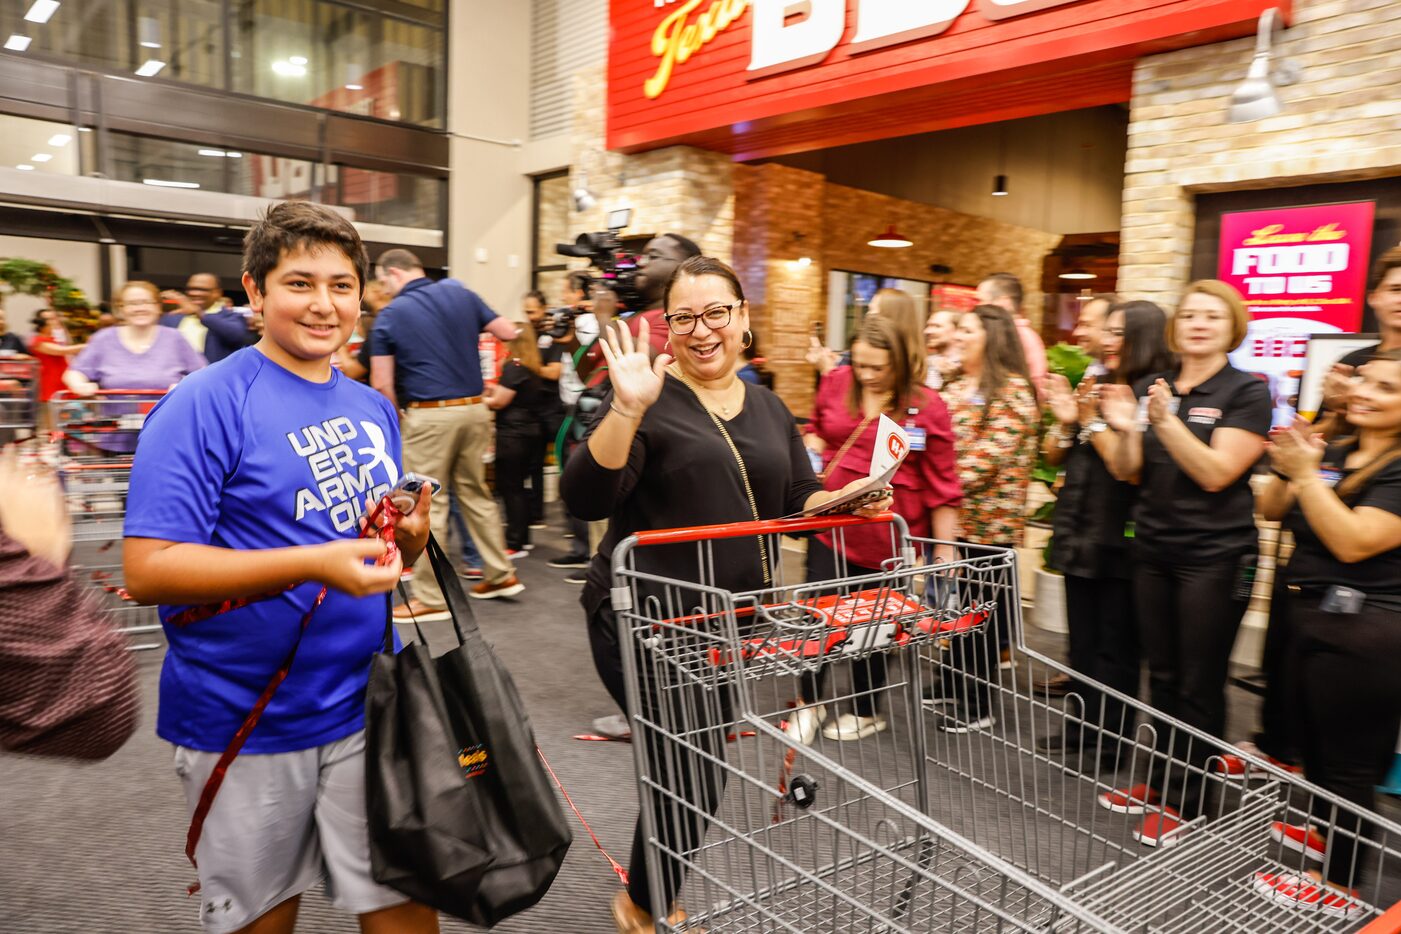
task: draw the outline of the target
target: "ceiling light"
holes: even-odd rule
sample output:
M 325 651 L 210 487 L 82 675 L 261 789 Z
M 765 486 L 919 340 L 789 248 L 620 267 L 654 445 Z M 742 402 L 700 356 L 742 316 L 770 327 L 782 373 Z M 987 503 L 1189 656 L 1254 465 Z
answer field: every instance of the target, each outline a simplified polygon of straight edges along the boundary
M 807 267 L 811 265 L 812 261 L 810 257 L 804 256 L 799 258 L 796 262 L 798 266 L 803 267 Z
M 36 153 L 31 158 L 31 162 L 38 163 L 44 163 L 49 161 L 53 158 L 52 154 L 44 152 L 45 153 Z
M 197 189 L 201 187 L 198 183 L 154 179 L 148 178 L 143 180 L 143 184 L 158 187 L 189 189 Z
M 879 235 L 867 242 L 868 246 L 884 248 L 903 248 L 913 246 L 912 241 L 905 237 L 896 230 L 895 226 L 891 224 Z
M 224 155 L 228 158 L 242 158 L 242 153 L 235 151 L 227 151 Z
M 277 61 L 272 63 L 271 69 L 278 75 L 290 77 L 298 77 L 305 76 L 306 72 L 305 67 L 296 64 L 289 61 Z
M 1074 267 L 1059 274 L 1059 278 L 1070 280 L 1091 280 L 1096 278 L 1096 275 L 1082 267 Z
M 12 34 L 5 43 L 4 49 L 11 51 L 22 52 L 26 51 L 31 42 L 31 37 L 16 34 Z
M 1088 302 L 1094 300 L 1095 297 L 1093 291 L 1089 288 L 1083 288 L 1077 296 L 1076 294 L 1076 300 L 1080 302 Z
M 1007 182 L 1007 177 L 1003 174 L 998 174 L 995 178 L 993 190 L 991 191 L 992 196 L 1003 197 L 1008 195 Z
M 15 167 L 21 171 L 34 171 L 34 166 L 30 164 L 20 164 Z
M 72 139 L 71 135 L 62 133 L 52 135 L 48 141 L 48 145 L 54 147 L 59 147 L 66 146 Z
M 199 155 L 209 157 L 225 157 L 226 155 L 225 151 L 218 149 L 208 149 L 202 148 L 197 150 Z
M 92 128 L 83 126 L 85 127 L 79 127 L 77 131 L 84 133 L 91 132 Z
M 160 72 L 165 66 L 165 62 L 153 59 L 147 59 L 135 72 L 136 75 L 142 77 L 149 77 L 154 76 Z
M 308 65 L 308 59 L 303 56 L 290 56 L 287 61 L 293 65 L 302 66 Z
M 61 5 L 57 0 L 34 0 L 33 4 L 25 15 L 24 19 L 31 22 L 42 24 L 48 21 Z
M 359 91 L 364 89 L 363 85 L 356 83 L 349 83 L 344 86 L 346 90 Z

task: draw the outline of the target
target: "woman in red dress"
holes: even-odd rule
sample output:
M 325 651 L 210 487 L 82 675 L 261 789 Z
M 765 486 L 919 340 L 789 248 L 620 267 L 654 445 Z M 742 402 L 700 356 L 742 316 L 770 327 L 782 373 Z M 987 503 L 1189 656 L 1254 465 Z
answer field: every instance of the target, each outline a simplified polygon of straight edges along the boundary
M 83 345 L 73 344 L 57 312 L 51 309 L 45 309 L 37 312 L 32 322 L 34 333 L 29 345 L 30 352 L 39 362 L 39 389 L 38 398 L 41 404 L 41 427 L 46 430 L 50 427 L 47 403 L 56 392 L 64 389 L 63 375 L 67 369 L 69 357 L 83 350 Z

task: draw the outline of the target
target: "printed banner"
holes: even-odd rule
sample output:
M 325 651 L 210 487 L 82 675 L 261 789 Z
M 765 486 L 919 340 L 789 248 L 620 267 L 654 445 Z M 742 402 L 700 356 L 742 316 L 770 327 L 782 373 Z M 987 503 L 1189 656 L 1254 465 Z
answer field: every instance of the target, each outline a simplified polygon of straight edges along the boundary
M 1251 318 L 1247 339 L 1231 356 L 1233 364 L 1244 371 L 1260 374 L 1268 378 L 1278 424 L 1293 418 L 1311 334 L 1354 333 L 1361 327 L 1375 208 L 1373 201 L 1228 213 L 1222 216 L 1218 277 L 1242 292 Z

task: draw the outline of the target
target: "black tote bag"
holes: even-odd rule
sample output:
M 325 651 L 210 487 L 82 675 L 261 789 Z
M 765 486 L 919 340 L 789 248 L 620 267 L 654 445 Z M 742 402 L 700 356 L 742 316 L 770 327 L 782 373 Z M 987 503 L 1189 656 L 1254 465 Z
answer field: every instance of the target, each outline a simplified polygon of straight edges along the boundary
M 550 888 L 571 842 L 571 832 L 538 756 L 529 720 L 512 679 L 483 638 L 458 578 L 436 541 L 430 535 L 428 547 L 432 568 L 448 604 L 460 646 L 434 659 L 420 633 L 420 641 L 394 655 L 387 622 L 386 650 L 373 658 L 367 698 L 366 723 L 367 799 L 373 879 L 446 914 L 487 927 L 536 904 Z

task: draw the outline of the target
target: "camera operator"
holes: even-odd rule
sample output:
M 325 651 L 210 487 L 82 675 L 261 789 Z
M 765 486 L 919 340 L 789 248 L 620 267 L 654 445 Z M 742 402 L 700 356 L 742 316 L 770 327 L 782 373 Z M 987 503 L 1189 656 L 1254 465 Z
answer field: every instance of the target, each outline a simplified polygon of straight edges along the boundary
M 537 411 L 540 425 L 539 444 L 528 460 L 528 475 L 531 486 L 529 524 L 531 529 L 546 529 L 544 503 L 544 467 L 564 419 L 565 414 L 559 391 L 559 380 L 563 369 L 562 358 L 567 351 L 556 343 L 561 328 L 573 330 L 573 309 L 560 309 L 554 312 L 547 311 L 544 292 L 533 290 L 523 296 L 523 313 L 538 336 L 540 366 L 537 375 L 542 384 L 543 396 Z

